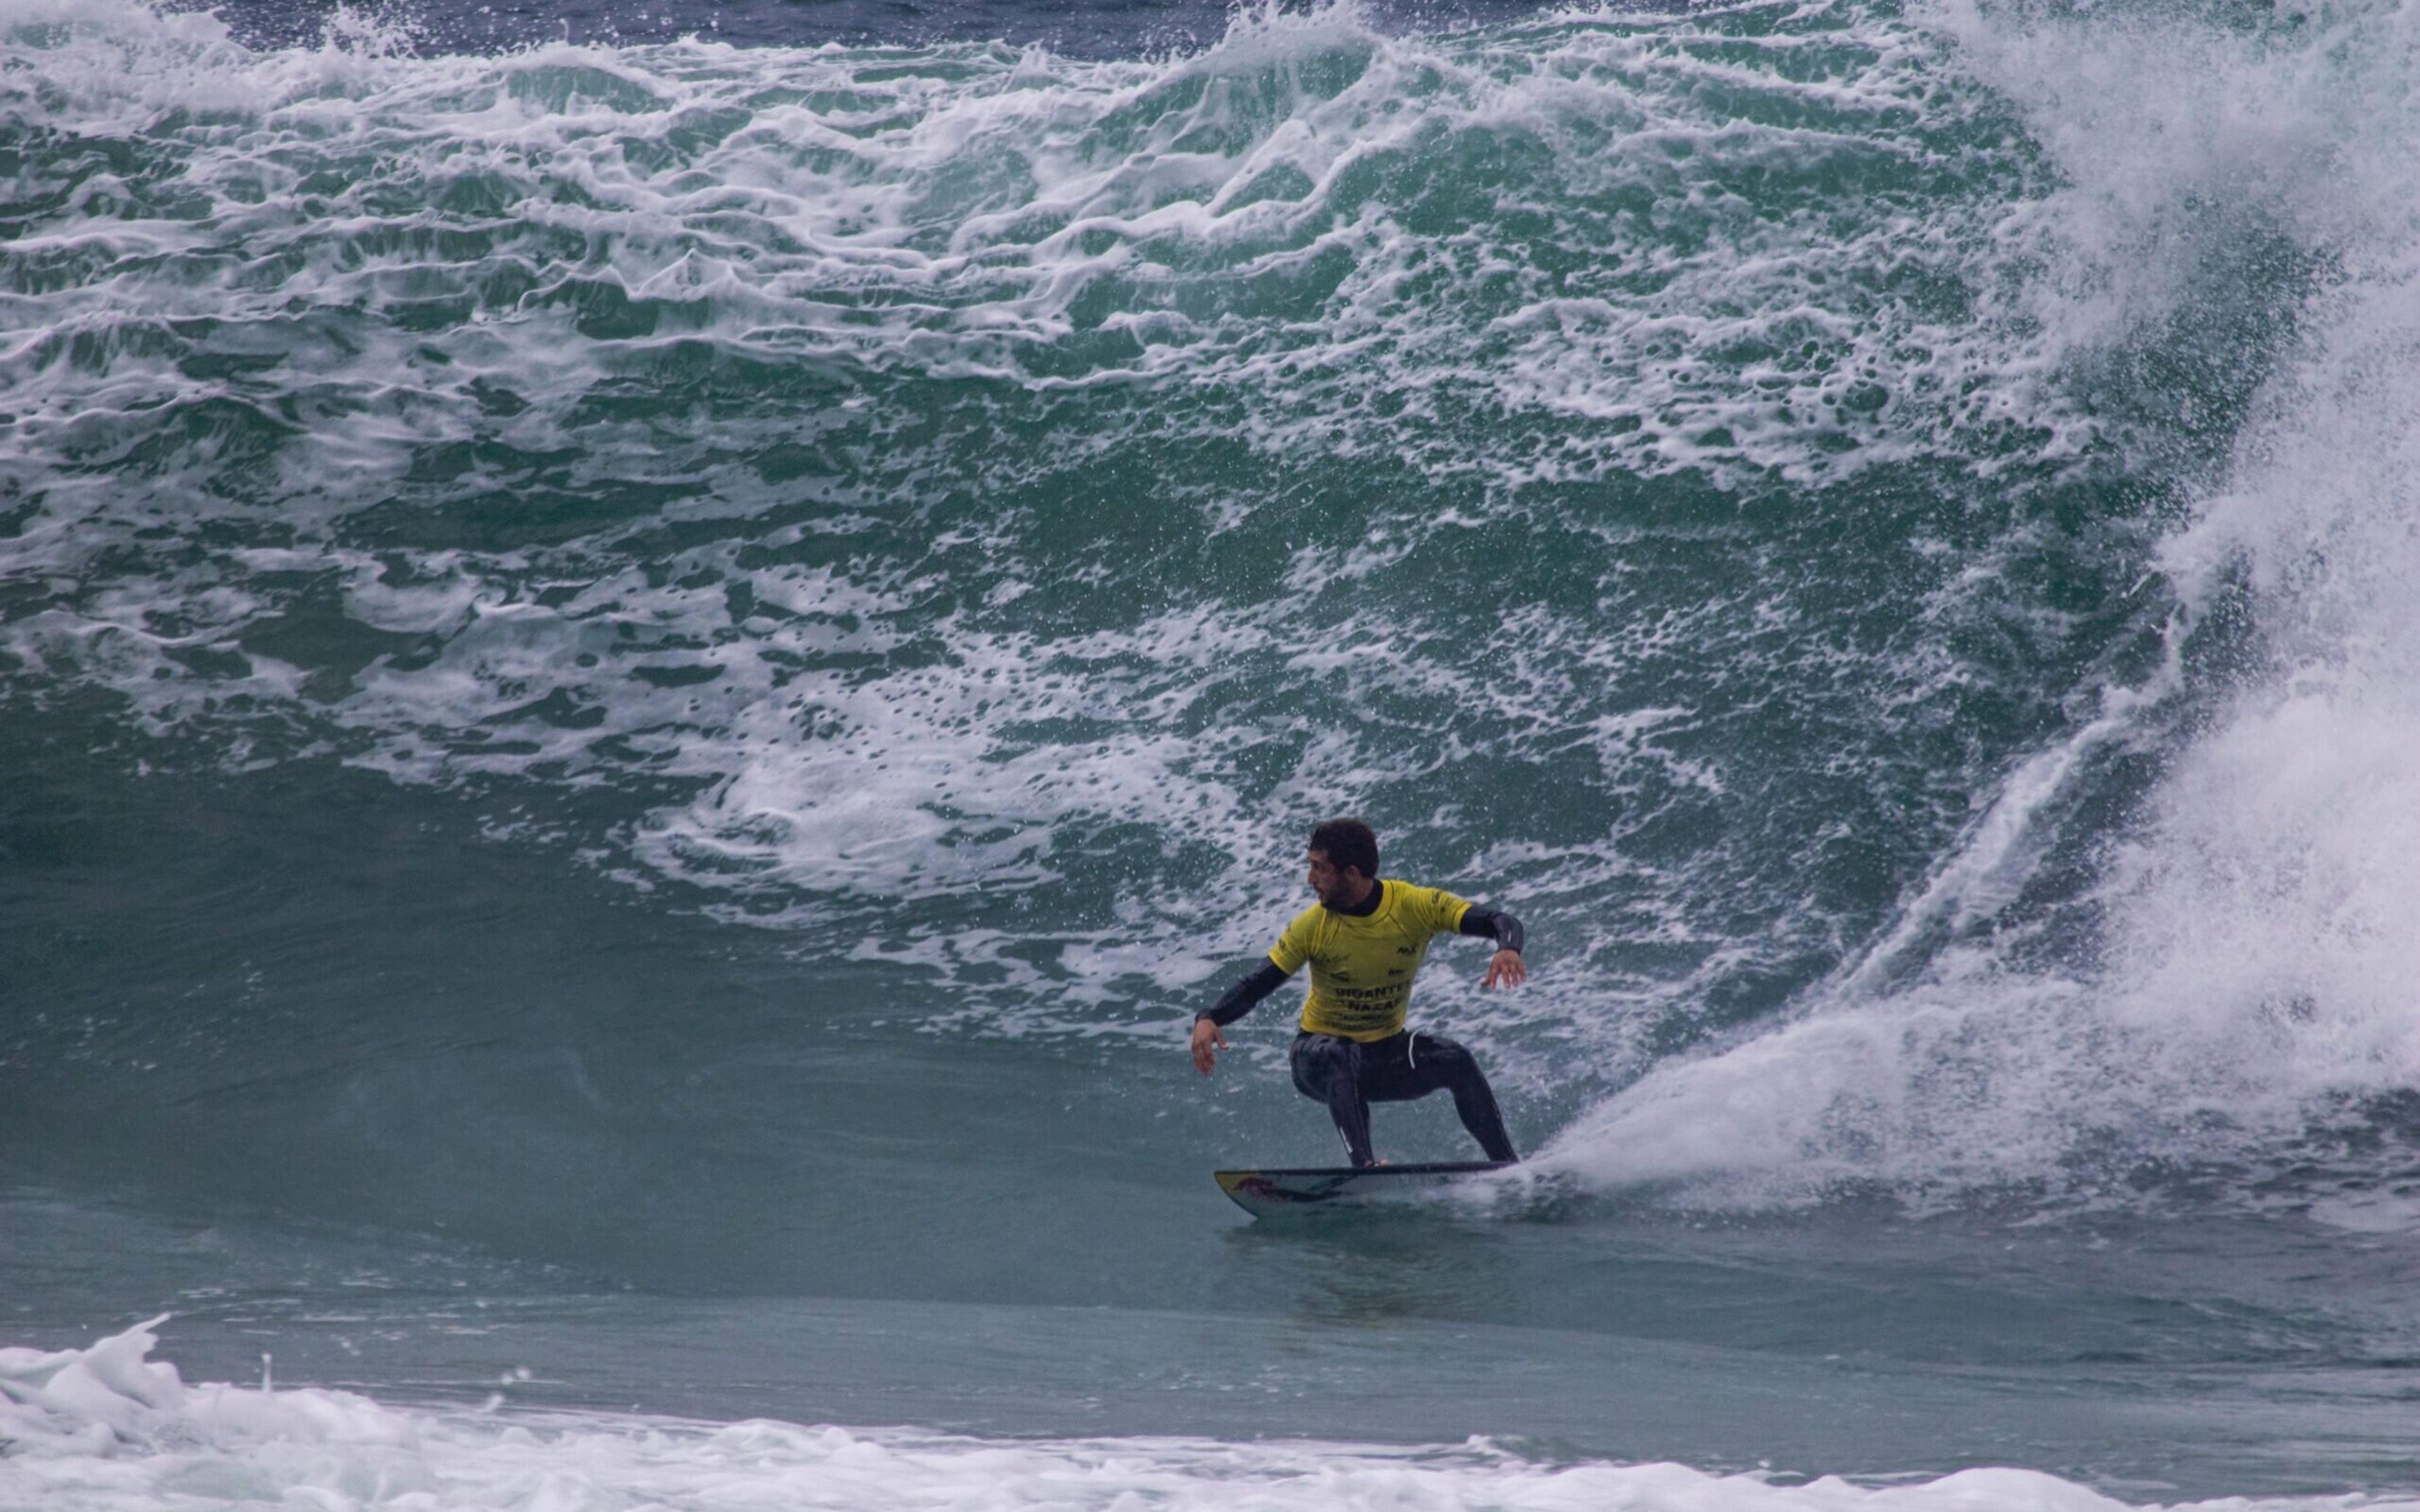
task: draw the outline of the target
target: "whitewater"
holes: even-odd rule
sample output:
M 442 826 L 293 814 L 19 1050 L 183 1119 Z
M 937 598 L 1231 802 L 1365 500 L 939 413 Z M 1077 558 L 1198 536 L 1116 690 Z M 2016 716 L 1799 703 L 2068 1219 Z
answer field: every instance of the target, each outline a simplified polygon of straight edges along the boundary
M 1924 1485 L 1869 1489 L 1836 1479 L 1787 1485 L 1760 1474 L 1714 1475 L 1677 1465 L 1559 1465 L 1529 1461 L 1483 1442 L 1421 1450 L 1308 1443 L 1236 1445 L 1160 1438 L 1033 1443 L 751 1421 L 720 1426 L 658 1418 L 397 1412 L 345 1392 L 183 1385 L 171 1366 L 146 1362 L 148 1324 L 81 1351 L 10 1350 L 0 1357 L 12 1462 L 0 1473 L 0 1491 L 28 1505 L 99 1508 L 247 1504 L 562 1509 L 605 1506 L 683 1508 L 1191 1507 L 1823 1509 L 2018 1507 L 2079 1512 L 2125 1504 L 2036 1472 L 1976 1469 Z M 2398 1508 L 2412 1502 L 2335 1498 L 2317 1504 Z M 2310 1504 L 2235 1500 L 2204 1505 L 2242 1507 Z
M 2402 1506 L 2420 1485 L 2410 1415 L 2420 1134 L 2420 13 L 2409 5 L 1787 0 L 1681 8 L 955 5 L 172 9 L 117 0 L 0 0 L 0 1507 L 1806 1507 Z M 1518 1177 L 1368 1225 L 1247 1224 L 1208 1181 L 1213 1165 L 1331 1159 L 1326 1119 L 1285 1083 L 1288 995 L 1262 1006 L 1207 1084 L 1185 1064 L 1185 1025 L 1299 909 L 1303 835 L 1345 811 L 1377 826 L 1388 870 L 1519 913 L 1533 980 L 1483 994 L 1478 956 L 1439 941 L 1413 1011 L 1481 1055 L 1528 1162 Z M 1381 1108 L 1382 1154 L 1466 1156 L 1450 1109 Z

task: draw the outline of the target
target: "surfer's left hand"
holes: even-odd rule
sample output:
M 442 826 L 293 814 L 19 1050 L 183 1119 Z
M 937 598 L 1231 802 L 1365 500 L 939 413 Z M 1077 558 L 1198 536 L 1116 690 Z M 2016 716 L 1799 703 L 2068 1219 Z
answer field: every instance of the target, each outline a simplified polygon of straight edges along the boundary
M 1519 953 L 1511 949 L 1500 949 L 1491 958 L 1481 983 L 1482 988 L 1510 987 L 1520 985 L 1526 979 L 1526 967 Z

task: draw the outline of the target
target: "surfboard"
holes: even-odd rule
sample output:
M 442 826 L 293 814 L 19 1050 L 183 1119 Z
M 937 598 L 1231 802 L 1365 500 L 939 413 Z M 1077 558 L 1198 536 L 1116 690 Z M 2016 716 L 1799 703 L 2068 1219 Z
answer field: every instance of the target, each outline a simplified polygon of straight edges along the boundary
M 1418 1195 L 1470 1176 L 1507 1168 L 1514 1163 L 1470 1162 L 1414 1164 L 1355 1167 L 1308 1167 L 1222 1170 L 1212 1173 L 1223 1192 L 1247 1211 L 1258 1217 L 1365 1204 Z

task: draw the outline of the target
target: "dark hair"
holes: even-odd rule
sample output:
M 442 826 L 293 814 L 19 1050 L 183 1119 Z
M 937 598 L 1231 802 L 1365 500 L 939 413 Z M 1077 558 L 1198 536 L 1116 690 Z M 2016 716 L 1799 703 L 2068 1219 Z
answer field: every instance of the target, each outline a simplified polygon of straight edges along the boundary
M 1378 874 L 1379 856 L 1376 838 L 1371 826 L 1357 818 L 1326 821 L 1313 828 L 1308 849 L 1324 852 L 1331 864 L 1342 870 L 1349 867 L 1358 870 L 1366 876 L 1374 878 Z

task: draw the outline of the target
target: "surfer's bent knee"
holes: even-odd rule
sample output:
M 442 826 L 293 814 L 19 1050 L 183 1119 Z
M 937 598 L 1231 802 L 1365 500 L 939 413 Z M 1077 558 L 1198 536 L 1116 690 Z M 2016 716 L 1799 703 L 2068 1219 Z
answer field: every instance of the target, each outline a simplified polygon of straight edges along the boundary
M 1351 1064 L 1349 1042 L 1339 1037 L 1304 1031 L 1297 1033 L 1289 1056 L 1292 1077 L 1299 1093 L 1314 1100 L 1326 1100 L 1331 1079 L 1338 1074 L 1356 1075 L 1357 1069 Z

